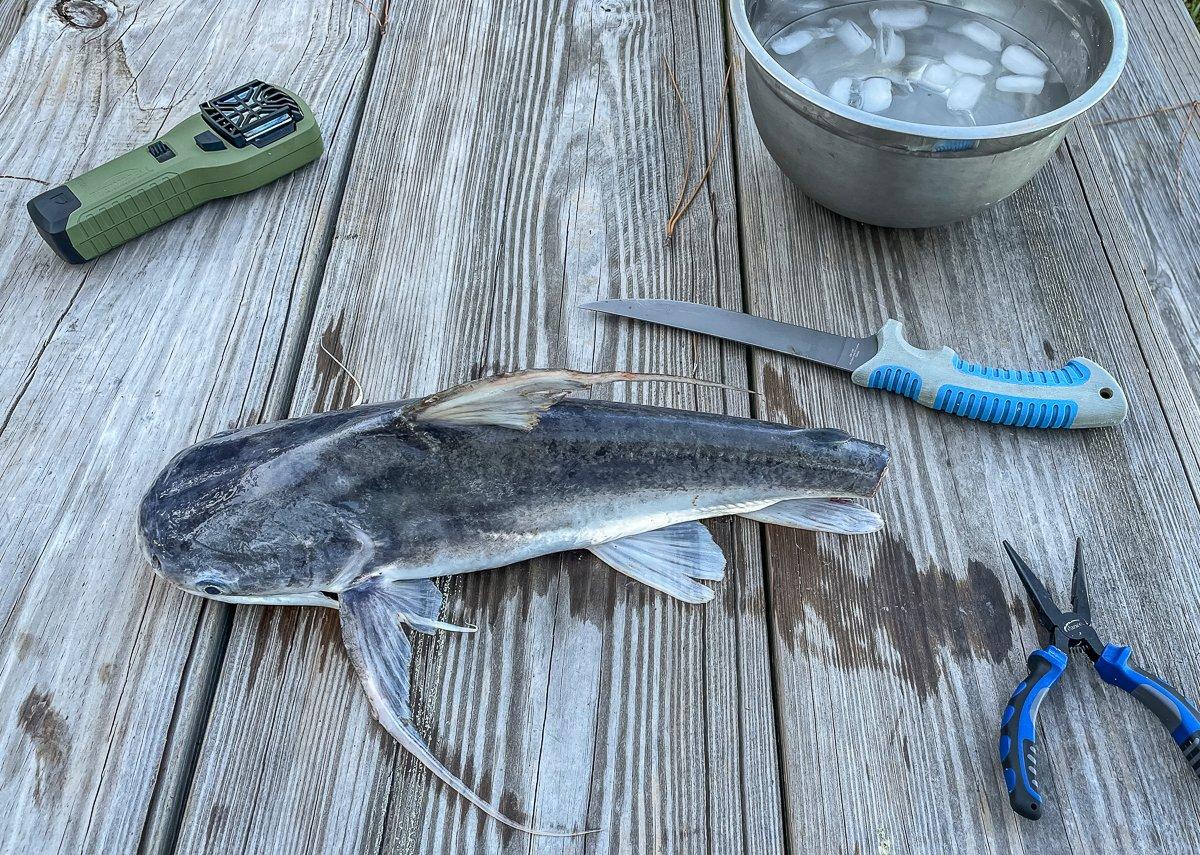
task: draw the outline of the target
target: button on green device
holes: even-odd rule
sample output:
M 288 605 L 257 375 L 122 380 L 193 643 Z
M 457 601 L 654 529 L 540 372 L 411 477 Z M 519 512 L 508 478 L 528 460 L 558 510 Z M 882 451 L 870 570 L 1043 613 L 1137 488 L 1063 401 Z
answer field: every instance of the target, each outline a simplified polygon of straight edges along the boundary
M 200 110 L 148 145 L 138 148 L 43 193 L 27 203 L 28 212 L 42 237 L 66 262 L 83 263 L 213 199 L 242 193 L 265 185 L 320 157 L 324 145 L 312 111 L 299 97 L 281 87 L 255 80 L 203 103 Z
M 205 131 L 195 136 L 194 140 L 198 147 L 205 151 L 218 151 L 226 148 L 224 142 L 215 134 L 211 131 Z
M 175 153 L 167 144 L 161 141 L 157 141 L 148 147 L 148 152 L 160 162 L 164 162 L 174 157 Z

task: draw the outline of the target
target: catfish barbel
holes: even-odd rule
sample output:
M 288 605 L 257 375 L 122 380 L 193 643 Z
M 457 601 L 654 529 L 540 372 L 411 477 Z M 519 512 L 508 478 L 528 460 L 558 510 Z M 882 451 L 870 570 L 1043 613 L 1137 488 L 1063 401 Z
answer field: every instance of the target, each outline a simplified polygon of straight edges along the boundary
M 409 697 L 411 647 L 407 632 L 472 631 L 440 620 L 442 598 L 435 577 L 493 569 L 564 550 L 587 549 L 612 568 L 687 603 L 707 603 L 725 571 L 725 557 L 700 519 L 733 514 L 772 524 L 844 534 L 872 533 L 882 525 L 878 516 L 847 499 L 873 496 L 889 463 L 886 449 L 831 429 L 810 430 L 727 416 L 590 400 L 561 400 L 569 393 L 600 382 L 674 378 L 626 373 L 589 374 L 569 371 L 527 371 L 475 381 L 419 399 L 317 414 L 219 434 L 179 453 L 158 476 L 141 503 L 139 522 L 144 545 L 156 573 L 189 593 L 230 603 L 326 606 L 339 610 L 344 643 L 377 719 L 400 744 L 463 797 L 503 824 L 532 834 L 539 832 L 501 814 L 436 759 L 413 723 Z

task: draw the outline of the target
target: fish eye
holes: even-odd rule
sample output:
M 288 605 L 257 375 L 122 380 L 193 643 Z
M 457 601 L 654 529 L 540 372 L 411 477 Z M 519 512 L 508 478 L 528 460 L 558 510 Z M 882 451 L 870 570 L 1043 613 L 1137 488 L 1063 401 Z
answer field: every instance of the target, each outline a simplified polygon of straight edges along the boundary
M 200 588 L 204 593 L 211 595 L 219 595 L 224 593 L 223 589 L 215 583 L 205 581 L 198 584 Z

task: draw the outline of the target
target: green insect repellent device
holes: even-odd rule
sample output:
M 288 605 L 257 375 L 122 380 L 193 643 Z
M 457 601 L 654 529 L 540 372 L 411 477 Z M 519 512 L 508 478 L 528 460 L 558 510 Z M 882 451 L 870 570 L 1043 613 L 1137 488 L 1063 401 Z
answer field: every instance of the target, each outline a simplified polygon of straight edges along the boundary
M 256 80 L 203 103 L 198 114 L 191 116 L 155 140 L 46 192 L 28 202 L 28 211 L 41 236 L 66 261 L 78 264 L 89 260 L 211 200 L 254 190 L 318 158 L 324 145 L 312 111 L 300 98 L 283 88 Z

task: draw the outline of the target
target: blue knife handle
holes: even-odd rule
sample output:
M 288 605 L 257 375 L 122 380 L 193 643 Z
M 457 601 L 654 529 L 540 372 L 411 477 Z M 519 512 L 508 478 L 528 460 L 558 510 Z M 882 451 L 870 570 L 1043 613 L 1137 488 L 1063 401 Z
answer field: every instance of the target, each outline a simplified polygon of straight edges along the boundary
M 1182 696 L 1180 692 L 1158 677 L 1128 664 L 1132 648 L 1108 644 L 1094 665 L 1103 680 L 1128 692 L 1160 720 L 1182 751 L 1193 772 L 1200 778 L 1200 712 Z
M 890 391 L 912 399 L 929 408 L 975 420 L 1018 427 L 1039 428 L 1090 428 L 1116 425 L 1125 419 L 1128 411 L 1127 397 L 1113 376 L 1095 362 L 1081 358 L 1072 359 L 1065 367 L 1052 371 L 1024 371 L 992 367 L 963 360 L 951 349 L 921 350 L 905 341 L 903 324 L 889 319 L 877 335 L 878 350 L 873 358 L 855 370 L 852 378 L 857 385 Z
M 1029 675 L 1015 689 L 1003 714 L 999 744 L 999 753 L 1012 808 L 1021 815 L 1033 820 L 1040 819 L 1042 800 L 1037 782 L 1036 755 L 1036 721 L 1040 705 L 1046 694 L 1062 675 L 1068 662 L 1067 654 L 1052 645 L 1032 652 L 1027 661 Z

